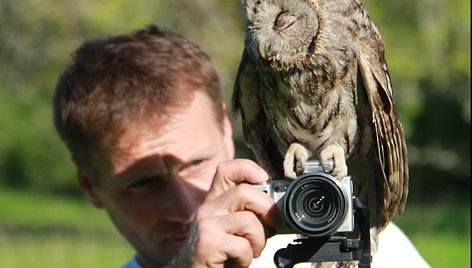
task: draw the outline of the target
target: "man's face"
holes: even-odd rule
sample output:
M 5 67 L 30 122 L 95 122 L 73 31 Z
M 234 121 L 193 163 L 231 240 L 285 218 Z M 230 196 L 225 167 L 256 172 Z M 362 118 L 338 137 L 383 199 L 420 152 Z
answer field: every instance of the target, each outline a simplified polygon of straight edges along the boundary
M 98 186 L 86 187 L 88 178 L 79 176 L 79 181 L 97 207 L 104 207 L 117 228 L 135 248 L 145 260 L 157 263 L 166 263 L 179 249 L 186 238 L 190 223 L 198 206 L 202 203 L 211 184 L 217 165 L 234 157 L 231 126 L 226 116 L 223 130 L 213 114 L 208 96 L 198 91 L 189 106 L 175 109 L 168 120 L 154 129 L 148 127 L 141 129 L 134 125 L 121 138 L 114 148 L 114 152 L 104 155 L 100 162 L 104 163 L 100 168 L 101 175 Z

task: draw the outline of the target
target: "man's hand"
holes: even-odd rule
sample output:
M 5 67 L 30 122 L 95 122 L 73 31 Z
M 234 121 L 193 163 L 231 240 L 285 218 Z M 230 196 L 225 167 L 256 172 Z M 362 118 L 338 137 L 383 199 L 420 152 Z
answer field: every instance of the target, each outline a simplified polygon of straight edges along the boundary
M 275 227 L 278 221 L 274 200 L 266 194 L 242 182 L 259 183 L 268 180 L 268 174 L 253 161 L 241 159 L 221 163 L 218 167 L 211 188 L 203 204 L 199 207 L 186 249 L 183 250 L 190 256 L 191 267 L 228 267 L 230 263 L 235 266 L 248 267 L 254 257 L 258 257 L 264 248 L 266 240 L 263 224 Z

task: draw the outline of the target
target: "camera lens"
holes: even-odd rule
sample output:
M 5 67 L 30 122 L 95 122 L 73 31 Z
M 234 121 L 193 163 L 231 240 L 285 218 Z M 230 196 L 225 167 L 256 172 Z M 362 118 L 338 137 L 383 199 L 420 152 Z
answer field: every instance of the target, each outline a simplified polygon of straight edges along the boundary
M 287 220 L 294 229 L 307 236 L 312 237 L 318 237 L 327 236 L 335 233 L 338 228 L 343 221 L 347 208 L 347 202 L 346 197 L 338 181 L 333 177 L 327 174 L 321 173 L 310 173 L 298 178 L 290 184 L 286 192 L 285 198 L 285 213 Z

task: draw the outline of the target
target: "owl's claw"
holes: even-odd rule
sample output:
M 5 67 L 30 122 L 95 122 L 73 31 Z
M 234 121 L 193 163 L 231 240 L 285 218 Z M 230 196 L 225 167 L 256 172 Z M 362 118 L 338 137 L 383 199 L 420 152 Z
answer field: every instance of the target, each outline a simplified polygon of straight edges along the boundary
M 327 173 L 331 174 L 333 171 L 334 167 L 334 163 L 333 159 L 328 159 L 328 160 L 322 163 L 321 162 L 321 166 L 324 172 Z
M 329 173 L 338 179 L 347 176 L 348 172 L 344 150 L 340 145 L 330 145 L 322 150 L 320 154 L 320 158 L 321 162 L 324 172 Z M 329 161 L 333 161 L 334 162 L 330 165 Z
M 284 168 L 284 174 L 286 178 L 294 179 L 299 175 L 303 174 L 305 168 L 305 164 L 307 160 L 312 154 L 302 145 L 297 143 L 292 143 L 289 147 L 285 155 L 283 166 Z

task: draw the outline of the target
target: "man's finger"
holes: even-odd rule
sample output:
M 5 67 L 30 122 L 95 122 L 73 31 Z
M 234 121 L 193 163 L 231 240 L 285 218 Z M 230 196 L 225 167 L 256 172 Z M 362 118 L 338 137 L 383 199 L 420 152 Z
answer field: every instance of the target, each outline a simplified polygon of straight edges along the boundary
M 235 159 L 235 160 L 224 162 L 218 165 L 211 187 L 207 196 L 205 200 L 210 200 L 215 198 L 228 190 L 238 184 L 245 181 L 251 183 L 259 183 L 268 180 L 268 174 L 258 165 L 254 162 L 250 160 L 246 159 Z
M 267 224 L 273 227 L 278 227 L 280 220 L 277 211 L 277 207 L 273 198 L 248 184 L 241 184 L 230 189 L 223 194 L 210 201 L 204 203 L 199 209 L 197 214 L 197 218 L 211 217 L 224 215 L 240 211 L 251 211 L 257 215 Z
M 235 213 L 211 218 L 206 218 L 198 221 L 198 225 L 199 233 L 203 234 L 207 233 L 212 235 L 201 236 L 197 245 L 201 253 L 210 254 L 212 257 L 212 262 L 216 263 L 223 262 L 228 259 L 232 259 L 237 263 L 246 267 L 251 263 L 252 259 L 259 256 L 265 245 L 265 238 L 262 224 L 254 214 L 248 211 L 240 211 Z M 213 252 L 205 252 L 207 251 L 215 251 Z

